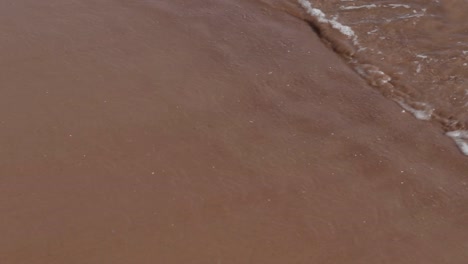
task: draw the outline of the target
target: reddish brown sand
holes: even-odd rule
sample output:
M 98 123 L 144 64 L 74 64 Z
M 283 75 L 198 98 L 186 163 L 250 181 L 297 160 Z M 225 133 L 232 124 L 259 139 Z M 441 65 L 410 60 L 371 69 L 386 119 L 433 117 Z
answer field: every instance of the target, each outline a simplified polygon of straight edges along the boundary
M 110 1 L 17 0 L 0 3 L 1 88 L 0 92 L 0 264 L 38 264 L 271 263 L 314 263 L 347 264 L 362 263 L 461 264 L 468 262 L 468 161 L 434 123 L 418 121 L 373 90 L 319 40 L 306 23 L 282 10 L 252 0 L 182 0 Z

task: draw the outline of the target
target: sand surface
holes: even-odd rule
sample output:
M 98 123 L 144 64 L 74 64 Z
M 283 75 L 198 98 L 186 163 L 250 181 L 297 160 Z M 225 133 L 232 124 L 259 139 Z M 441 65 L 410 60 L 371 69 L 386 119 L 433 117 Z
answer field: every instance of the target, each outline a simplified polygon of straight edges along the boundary
M 19 0 L 0 3 L 0 81 L 0 264 L 39 264 L 270 263 L 312 263 L 349 264 L 360 263 L 463 264 L 468 260 L 468 161 L 436 124 L 417 120 L 367 85 L 336 55 L 325 46 L 306 23 L 282 9 L 263 2 L 247 0 L 95 1 Z

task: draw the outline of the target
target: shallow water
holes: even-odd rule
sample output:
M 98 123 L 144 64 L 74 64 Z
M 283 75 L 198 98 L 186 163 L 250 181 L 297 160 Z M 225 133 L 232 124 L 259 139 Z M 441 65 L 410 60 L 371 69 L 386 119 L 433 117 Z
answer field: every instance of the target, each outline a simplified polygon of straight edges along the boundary
M 399 103 L 405 111 L 413 113 L 416 118 L 424 120 L 435 120 L 441 123 L 446 131 L 454 131 L 463 132 L 468 126 L 468 19 L 463 15 L 468 8 L 468 1 L 461 0 L 443 1 L 364 1 L 335 0 L 331 1 L 311 1 L 299 0 L 298 3 L 302 5 L 307 12 L 312 25 L 333 48 L 353 65 L 354 69 L 372 85 L 380 90 L 383 94 Z M 466 137 L 457 137 L 456 141 L 462 151 L 467 147 Z M 450 133 L 448 135 L 462 135 L 467 133 Z

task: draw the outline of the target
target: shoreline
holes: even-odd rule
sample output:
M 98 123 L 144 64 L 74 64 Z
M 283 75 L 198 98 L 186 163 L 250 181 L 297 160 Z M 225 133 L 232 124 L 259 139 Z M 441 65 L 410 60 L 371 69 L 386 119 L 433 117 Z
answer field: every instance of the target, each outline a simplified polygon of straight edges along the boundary
M 437 122 L 441 126 L 445 133 L 444 134 L 452 139 L 463 155 L 468 156 L 468 132 L 462 120 L 458 120 L 453 116 L 448 113 L 441 113 L 428 103 L 415 101 L 410 95 L 411 91 L 404 91 L 409 85 L 393 79 L 387 72 L 380 69 L 381 65 L 373 61 L 358 54 L 360 50 L 366 50 L 367 48 L 360 45 L 358 37 L 351 27 L 342 24 L 335 19 L 328 19 L 326 14 L 320 9 L 314 7 L 309 0 L 298 0 L 297 4 L 301 6 L 305 15 L 298 15 L 298 18 L 302 19 L 311 25 L 312 30 L 323 40 L 324 44 L 331 48 L 335 52 L 362 78 L 372 87 L 381 92 L 384 97 L 397 103 L 403 110 L 411 113 L 416 119 L 420 120 Z M 418 68 L 417 72 L 421 70 L 421 65 L 419 64 Z M 420 57 L 427 58 L 427 56 L 418 55 Z M 300 13 L 300 11 L 295 11 L 292 13 Z M 365 64 L 361 61 L 367 61 Z

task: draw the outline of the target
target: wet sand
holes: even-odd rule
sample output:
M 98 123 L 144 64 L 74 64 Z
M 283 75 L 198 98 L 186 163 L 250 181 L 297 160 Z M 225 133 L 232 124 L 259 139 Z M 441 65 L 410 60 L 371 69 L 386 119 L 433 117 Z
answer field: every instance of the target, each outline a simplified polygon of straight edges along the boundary
M 114 263 L 368 263 L 465 263 L 468 258 L 468 177 L 468 161 L 436 124 L 416 120 L 370 87 L 337 56 L 324 45 L 305 22 L 272 5 L 249 0 L 203 1 L 42 1 L 23 0 L 1 4 L 0 31 L 1 72 L 0 105 L 0 263 L 74 264 Z

